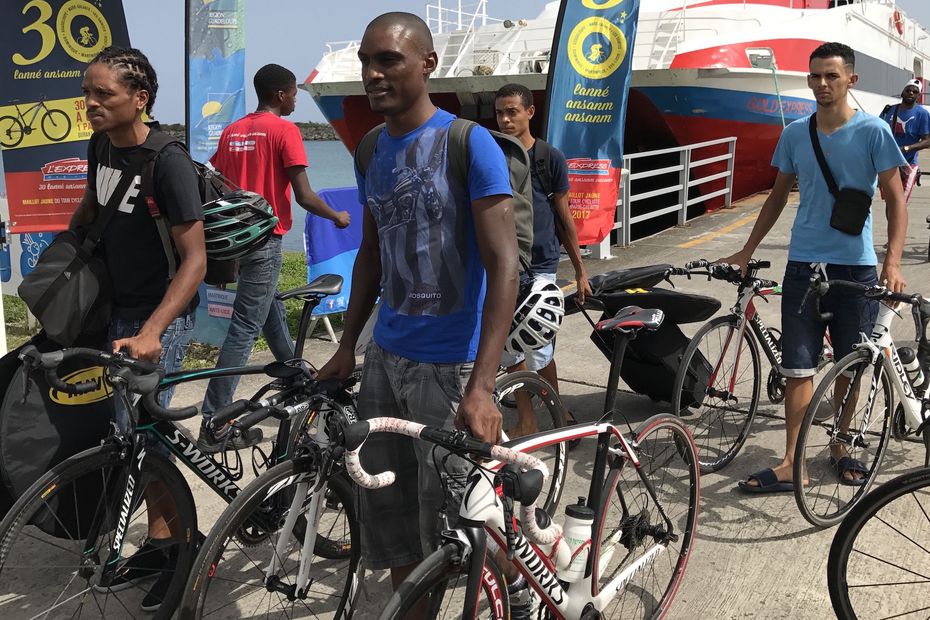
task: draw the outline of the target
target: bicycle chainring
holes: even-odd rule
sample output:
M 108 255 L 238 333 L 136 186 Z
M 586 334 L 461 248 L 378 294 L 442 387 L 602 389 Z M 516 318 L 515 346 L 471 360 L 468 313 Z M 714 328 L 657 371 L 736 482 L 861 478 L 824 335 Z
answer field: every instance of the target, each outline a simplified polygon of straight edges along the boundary
M 906 438 L 911 433 L 906 424 L 906 419 L 902 403 L 898 403 L 893 414 L 891 422 L 891 434 L 894 439 L 900 441 Z
M 766 384 L 768 399 L 773 404 L 779 404 L 784 400 L 785 394 L 785 389 L 786 381 L 784 376 L 775 368 L 771 368 Z

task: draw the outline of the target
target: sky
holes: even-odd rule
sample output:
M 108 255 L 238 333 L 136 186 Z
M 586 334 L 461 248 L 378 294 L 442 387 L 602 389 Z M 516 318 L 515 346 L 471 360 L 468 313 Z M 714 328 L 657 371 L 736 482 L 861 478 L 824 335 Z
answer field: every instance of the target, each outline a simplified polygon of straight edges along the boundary
M 251 76 L 262 66 L 269 63 L 279 64 L 291 69 L 301 84 L 321 59 L 328 42 L 360 39 L 367 24 L 376 16 L 387 11 L 406 11 L 425 17 L 426 0 L 245 0 L 247 110 L 251 111 L 257 104 L 251 86 Z M 123 0 L 131 43 L 146 53 L 159 76 L 159 89 L 154 116 L 163 123 L 184 122 L 184 0 Z M 499 19 L 533 18 L 542 10 L 545 0 L 490 0 L 488 14 Z M 309 94 L 301 90 L 298 96 L 298 105 L 290 120 L 326 122 Z M 443 6 L 455 6 L 458 0 L 443 0 Z M 474 6 L 477 0 L 463 0 L 463 6 Z

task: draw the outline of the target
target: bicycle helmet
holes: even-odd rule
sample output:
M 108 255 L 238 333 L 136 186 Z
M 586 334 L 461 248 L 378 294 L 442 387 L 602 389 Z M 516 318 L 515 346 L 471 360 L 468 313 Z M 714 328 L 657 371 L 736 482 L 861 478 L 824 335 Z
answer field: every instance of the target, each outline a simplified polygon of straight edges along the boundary
M 554 282 L 537 278 L 533 280 L 529 291 L 518 305 L 514 314 L 509 335 L 506 341 L 505 348 L 510 354 L 525 353 L 542 348 L 551 341 L 559 330 L 564 316 L 564 297 L 560 288 Z
M 231 260 L 236 259 L 262 246 L 272 234 L 278 221 L 269 203 L 259 194 L 243 190 L 236 190 L 204 205 L 204 229 L 207 255 L 211 258 L 219 260 Z

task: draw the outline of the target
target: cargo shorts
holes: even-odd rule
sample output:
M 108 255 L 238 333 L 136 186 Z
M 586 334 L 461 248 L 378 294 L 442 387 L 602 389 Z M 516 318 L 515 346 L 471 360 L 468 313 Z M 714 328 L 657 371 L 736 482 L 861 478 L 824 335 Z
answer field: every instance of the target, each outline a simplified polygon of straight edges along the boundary
M 447 501 L 436 464 L 444 455 L 449 457 L 441 471 L 448 472 L 453 481 L 452 486 L 459 489 L 472 466 L 466 461 L 424 441 L 389 433 L 379 433 L 370 436 L 362 448 L 360 457 L 363 467 L 371 474 L 394 470 L 397 479 L 391 486 L 375 490 L 359 489 L 359 512 L 363 550 L 367 565 L 373 569 L 386 569 L 418 563 L 437 547 L 441 525 L 440 510 L 444 507 L 452 525 L 457 517 L 459 503 L 451 498 Z M 474 363 L 419 363 L 388 352 L 373 342 L 367 347 L 361 382 L 358 404 L 359 419 L 379 417 L 397 417 L 434 427 L 452 429 L 456 412 Z

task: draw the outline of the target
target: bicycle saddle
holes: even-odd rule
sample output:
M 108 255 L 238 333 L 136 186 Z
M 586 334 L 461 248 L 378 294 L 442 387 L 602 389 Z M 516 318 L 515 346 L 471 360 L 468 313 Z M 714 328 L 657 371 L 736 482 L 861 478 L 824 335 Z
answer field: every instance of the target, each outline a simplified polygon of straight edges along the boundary
M 282 293 L 276 293 L 276 299 L 283 301 L 291 298 L 334 295 L 340 293 L 343 285 L 343 277 L 335 274 L 325 274 L 318 277 L 312 282 L 305 286 Z
M 629 333 L 644 329 L 648 331 L 656 331 L 661 325 L 665 316 L 662 310 L 653 308 L 643 309 L 636 306 L 627 306 L 618 311 L 614 317 L 597 322 L 596 329 L 600 331 L 617 331 Z

